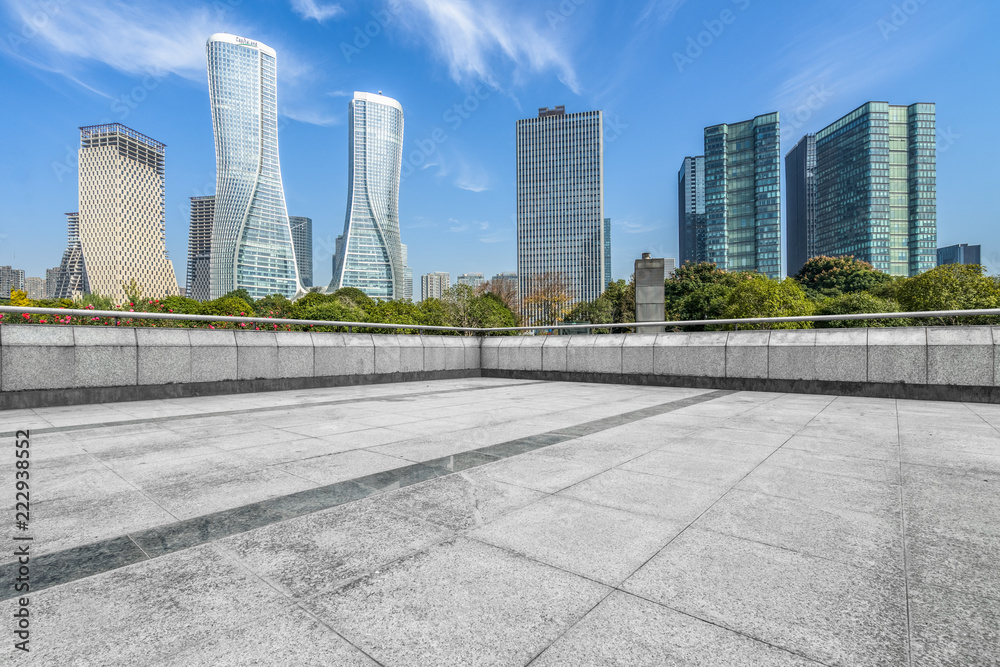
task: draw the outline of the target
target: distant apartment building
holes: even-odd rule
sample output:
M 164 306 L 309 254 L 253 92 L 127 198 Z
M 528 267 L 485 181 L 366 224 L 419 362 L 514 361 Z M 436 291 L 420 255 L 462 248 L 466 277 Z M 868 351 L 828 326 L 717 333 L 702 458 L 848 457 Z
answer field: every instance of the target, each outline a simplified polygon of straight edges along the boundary
M 299 281 L 303 287 L 313 286 L 313 261 L 312 248 L 313 234 L 312 219 L 308 217 L 289 216 L 291 235 L 298 269 Z
M 686 262 L 697 263 L 707 261 L 705 229 L 706 222 L 705 207 L 705 156 L 694 157 L 685 157 L 678 173 L 678 238 L 679 248 L 678 261 L 682 265 Z
M 485 283 L 485 279 L 482 273 L 468 273 L 459 275 L 456 281 L 457 285 L 465 285 L 476 288 Z
M 90 289 L 84 256 L 79 234 L 79 212 L 66 213 L 68 230 L 68 237 L 67 248 L 64 252 L 60 266 L 57 271 L 54 291 L 50 293 L 50 298 L 61 299 L 72 299 L 90 293 Z
M 969 265 L 981 264 L 981 245 L 958 244 L 939 248 L 936 250 L 937 258 L 937 266 L 949 264 L 971 264 Z
M 541 108 L 535 118 L 518 120 L 516 124 L 518 280 L 521 311 L 529 323 L 541 316 L 543 305 L 526 303 L 532 292 L 553 277 L 566 283 L 570 304 L 597 299 L 607 285 L 607 275 L 604 204 L 603 133 L 602 110 L 567 113 L 562 105 L 553 109 Z
M 218 298 L 235 289 L 245 289 L 254 300 L 279 293 L 291 299 L 301 292 L 280 170 L 278 138 L 276 51 L 258 41 L 226 33 L 216 33 L 208 39 L 206 49 L 210 103 L 215 141 L 217 175 L 211 257 L 211 298 Z
M 348 203 L 342 238 L 338 243 L 329 292 L 344 287 L 355 287 L 366 293 L 369 297 L 381 299 L 404 299 L 405 274 L 399 225 L 399 188 L 402 159 L 404 122 L 402 105 L 396 100 L 379 94 L 355 92 L 348 109 L 349 154 L 348 159 Z
M 755 271 L 773 278 L 781 278 L 781 248 L 779 114 L 774 112 L 733 124 L 722 124 L 704 128 L 705 213 L 705 244 L 707 260 L 728 271 Z
M 667 279 L 673 276 L 676 269 L 676 263 L 674 258 L 664 258 L 664 278 Z
M 60 268 L 55 266 L 54 268 L 46 269 L 46 274 L 45 281 L 46 285 L 45 287 L 47 298 L 54 298 L 56 291 L 56 287 L 58 283 L 58 279 Z
M 816 248 L 816 134 L 806 134 L 785 157 L 786 187 L 786 197 L 787 275 L 793 276 L 802 268 L 807 260 L 817 255 Z
M 611 241 L 611 218 L 604 218 L 604 272 L 605 274 L 604 285 L 605 290 L 612 281 Z
M 10 266 L 0 266 L 0 298 L 10 299 L 11 292 L 16 290 L 25 291 L 25 272 L 19 269 L 15 269 Z
M 79 170 L 79 236 L 86 267 L 90 290 L 120 302 L 126 299 L 125 288 L 133 279 L 145 297 L 159 297 L 179 294 L 173 267 L 166 250 L 165 237 L 164 175 L 165 145 L 119 123 L 80 127 Z
M 937 231 L 936 208 L 935 104 L 920 103 L 903 106 L 873 101 L 865 104 L 816 133 L 816 255 L 849 256 L 871 263 L 875 269 L 897 276 L 914 276 L 936 266 Z
M 404 282 L 403 286 L 402 299 L 412 301 L 413 299 L 413 270 L 408 264 L 408 248 L 406 244 L 401 244 L 401 251 L 404 276 Z
M 46 282 L 44 278 L 38 277 L 25 277 L 25 290 L 29 299 L 33 299 L 34 300 L 47 298 L 46 287 Z
M 200 301 L 211 300 L 210 280 L 211 276 L 211 261 L 212 231 L 214 222 L 215 196 L 190 197 L 189 245 L 185 296 Z
M 440 298 L 450 286 L 450 274 L 447 272 L 434 272 L 421 276 L 421 299 L 425 300 L 429 298 Z
M 505 282 L 512 283 L 512 287 L 516 289 L 518 284 L 516 272 L 502 272 L 497 274 L 493 275 L 490 282 L 494 283 Z

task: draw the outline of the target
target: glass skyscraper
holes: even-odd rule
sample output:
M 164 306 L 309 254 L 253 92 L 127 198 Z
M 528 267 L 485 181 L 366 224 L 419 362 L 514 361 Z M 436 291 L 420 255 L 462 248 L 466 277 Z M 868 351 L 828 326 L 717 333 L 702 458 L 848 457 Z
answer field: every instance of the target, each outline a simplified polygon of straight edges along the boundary
M 678 173 L 678 220 L 679 262 L 682 266 L 687 261 L 695 263 L 707 261 L 705 242 L 705 156 L 685 157 Z
M 728 271 L 755 271 L 773 278 L 781 278 L 779 114 L 775 112 L 734 124 L 723 124 L 704 128 L 705 189 L 705 240 L 707 260 Z
M 872 264 L 875 269 L 897 276 L 913 276 L 937 266 L 935 108 L 934 103 L 919 103 L 906 106 L 891 105 L 886 102 L 868 102 L 816 134 L 817 250 L 819 254 L 835 256 L 849 255 Z
M 298 269 L 300 282 L 303 287 L 313 286 L 313 263 L 312 244 L 313 236 L 312 219 L 308 217 L 289 216 L 290 226 Z
M 398 204 L 404 123 L 402 107 L 398 101 L 379 94 L 356 92 L 349 105 L 348 205 L 342 239 L 338 239 L 333 275 L 329 288 L 331 292 L 342 287 L 357 287 L 370 297 L 380 299 L 401 299 L 405 297 L 406 275 L 402 253 L 399 225 Z
M 279 167 L 276 89 L 276 55 L 274 50 L 255 41 L 224 33 L 211 35 L 207 43 L 208 81 L 216 150 L 217 178 L 211 252 L 211 298 L 217 298 L 235 289 L 243 288 L 255 299 L 279 293 L 292 298 L 301 292 Z
M 816 182 L 815 178 L 816 158 L 816 138 L 814 134 L 806 134 L 785 157 L 787 206 L 786 211 L 787 253 L 787 275 L 796 275 L 807 260 L 817 255 L 816 248 Z
M 570 304 L 597 299 L 605 289 L 607 277 L 603 181 L 603 115 L 601 110 L 566 114 L 563 105 L 553 109 L 541 108 L 536 118 L 518 120 L 516 126 L 518 279 L 522 313 L 529 323 L 542 315 L 542 307 L 528 305 L 526 301 L 536 289 L 553 281 L 565 283 L 569 290 Z

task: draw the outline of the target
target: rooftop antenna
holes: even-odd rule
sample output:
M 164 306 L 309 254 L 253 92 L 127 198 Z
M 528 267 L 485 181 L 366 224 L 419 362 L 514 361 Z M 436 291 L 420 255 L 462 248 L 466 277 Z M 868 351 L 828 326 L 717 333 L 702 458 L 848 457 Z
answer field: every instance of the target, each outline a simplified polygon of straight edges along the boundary
M 382 91 L 380 89 L 378 92 L 379 95 L 382 95 Z

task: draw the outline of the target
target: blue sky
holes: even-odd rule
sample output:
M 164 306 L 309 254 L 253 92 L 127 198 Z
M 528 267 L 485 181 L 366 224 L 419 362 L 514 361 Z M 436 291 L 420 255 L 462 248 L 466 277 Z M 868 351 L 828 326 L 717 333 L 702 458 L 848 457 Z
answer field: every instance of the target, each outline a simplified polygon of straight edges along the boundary
M 833 4 L 795 0 L 540 0 L 231 0 L 154 2 L 143 0 L 0 0 L 4 37 L 0 46 L 5 133 L 0 164 L 0 261 L 42 277 L 46 268 L 58 265 L 66 242 L 65 212 L 77 210 L 77 127 L 114 120 L 166 143 L 166 221 L 168 249 L 181 285 L 186 271 L 188 197 L 214 193 L 215 160 L 206 82 L 205 41 L 213 32 L 230 32 L 268 43 L 278 54 L 281 165 L 289 214 L 314 218 L 315 283 L 329 281 L 334 240 L 342 231 L 346 206 L 347 104 L 353 91 L 380 91 L 401 101 L 405 115 L 404 175 L 400 198 L 401 232 L 415 276 L 434 271 L 495 273 L 516 270 L 514 122 L 537 114 L 537 107 L 564 104 L 569 112 L 601 108 L 605 115 L 605 211 L 612 221 L 614 278 L 628 278 L 640 252 L 675 258 L 677 250 L 676 173 L 684 156 L 702 154 L 702 128 L 777 110 L 781 115 L 783 156 L 804 133 L 820 129 L 868 100 L 938 103 L 938 244 L 980 243 L 989 272 L 1000 273 L 1000 215 L 994 201 L 1000 154 L 997 20 L 1000 6 L 995 0 L 840 0 Z

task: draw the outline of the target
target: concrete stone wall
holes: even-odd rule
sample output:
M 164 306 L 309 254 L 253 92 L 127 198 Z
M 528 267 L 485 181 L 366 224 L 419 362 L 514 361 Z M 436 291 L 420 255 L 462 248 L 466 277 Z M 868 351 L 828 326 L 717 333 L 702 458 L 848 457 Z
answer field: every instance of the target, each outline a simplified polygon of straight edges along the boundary
M 653 335 L 583 335 L 484 339 L 482 346 L 482 375 L 550 379 L 615 381 L 725 388 L 832 393 L 993 401 L 1000 398 L 1000 327 L 919 327 L 668 333 Z
M 471 337 L 217 330 L 197 329 L 0 325 L 0 408 L 217 393 L 480 375 L 480 339 Z
M 877 328 L 552 336 L 477 337 L 334 333 L 0 325 L 0 408 L 294 388 L 451 377 L 487 376 L 663 384 L 723 388 L 1000 401 L 1000 327 Z

